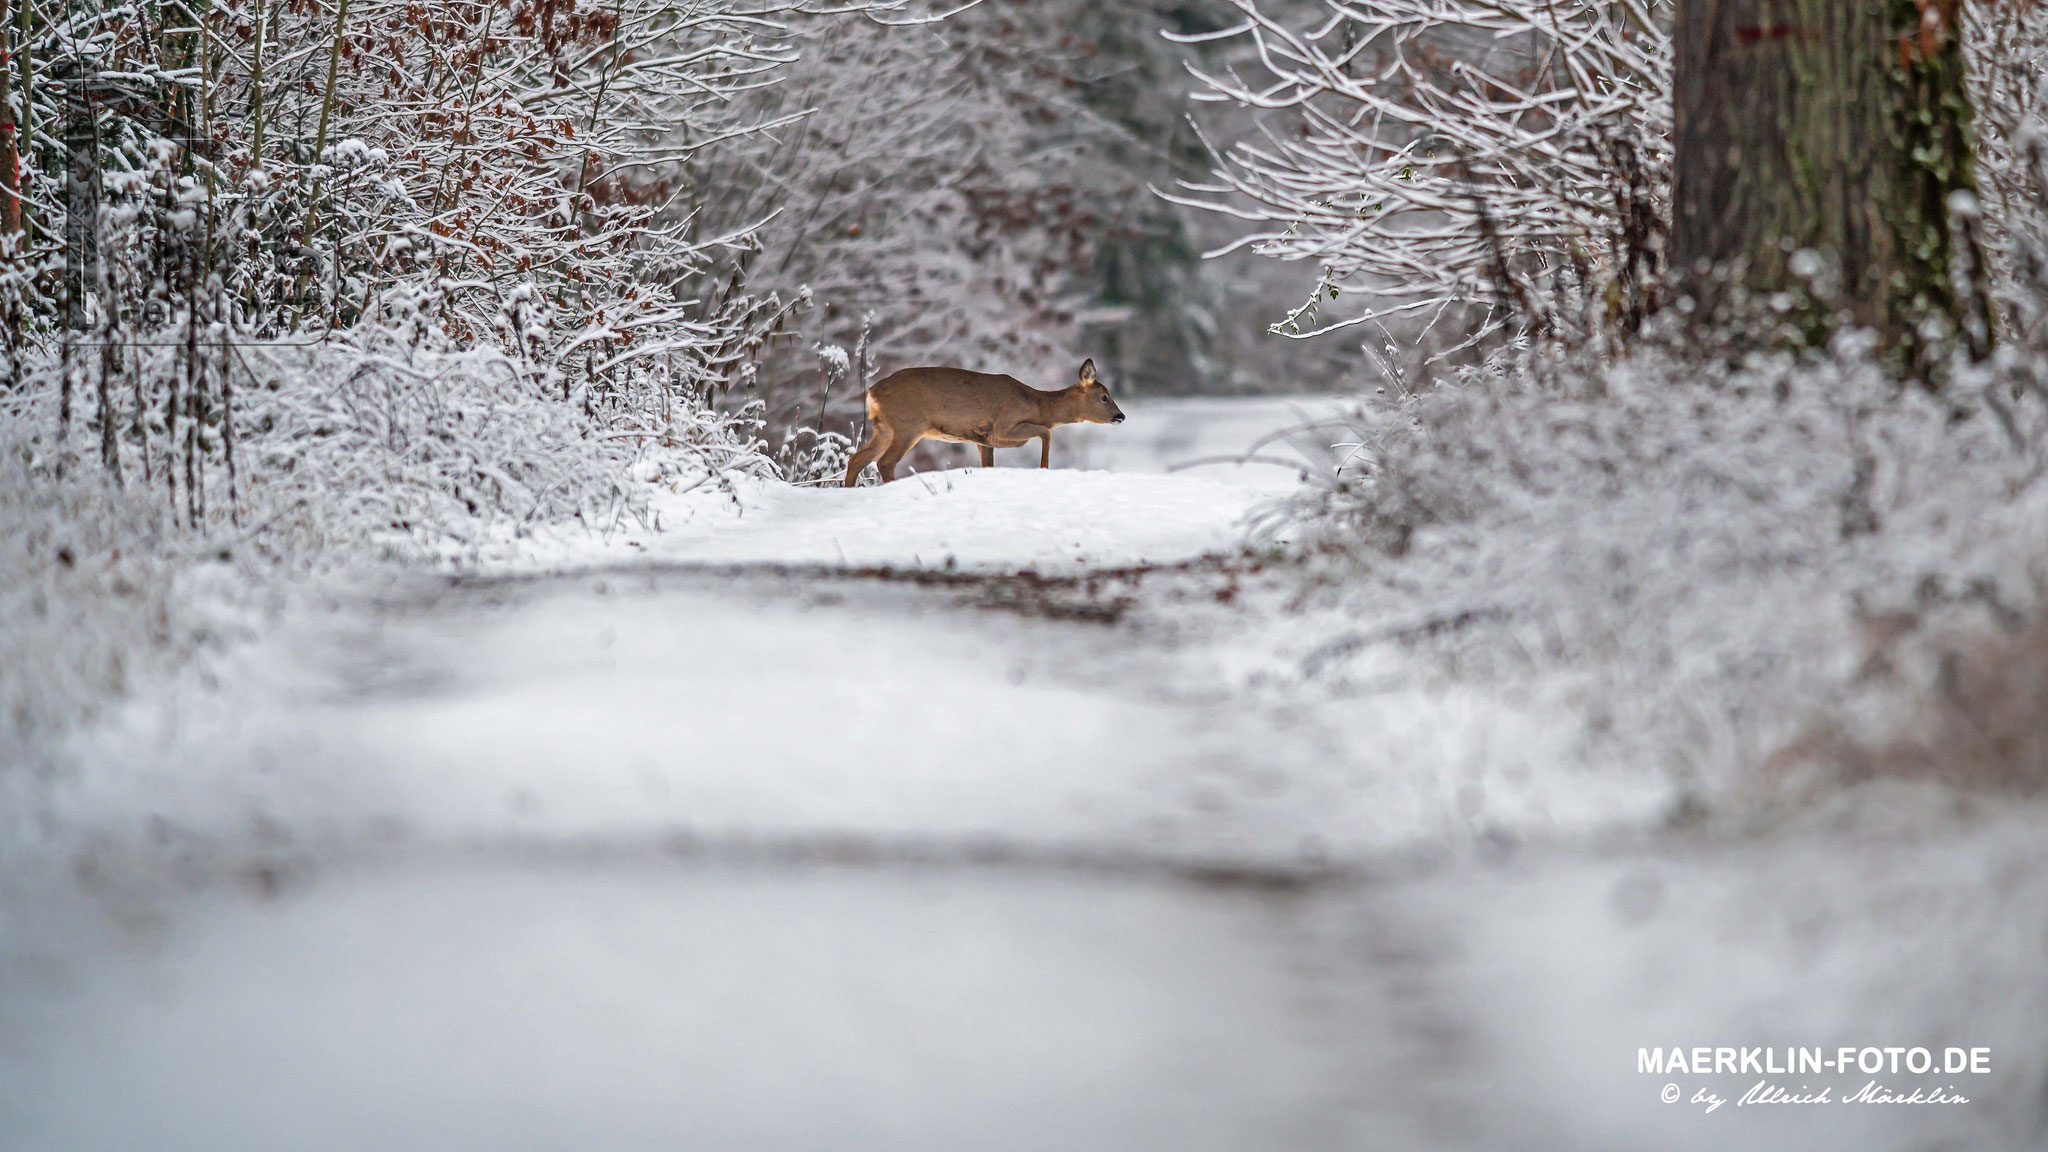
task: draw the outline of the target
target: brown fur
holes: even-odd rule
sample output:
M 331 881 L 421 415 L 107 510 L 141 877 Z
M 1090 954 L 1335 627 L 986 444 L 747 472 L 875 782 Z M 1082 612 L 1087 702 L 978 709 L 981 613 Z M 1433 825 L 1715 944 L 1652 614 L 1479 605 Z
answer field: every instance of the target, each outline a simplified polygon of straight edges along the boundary
M 897 463 L 922 439 L 929 438 L 979 445 L 982 465 L 992 468 L 994 448 L 1021 446 L 1033 439 L 1041 440 L 1041 468 L 1049 467 L 1051 429 L 1067 423 L 1119 423 L 1124 416 L 1099 380 L 1091 358 L 1081 366 L 1076 384 L 1056 392 L 1028 387 L 1015 378 L 946 367 L 923 367 L 900 370 L 869 388 L 866 400 L 871 434 L 849 460 L 844 486 L 852 487 L 867 464 L 878 461 L 883 482 L 894 480 Z

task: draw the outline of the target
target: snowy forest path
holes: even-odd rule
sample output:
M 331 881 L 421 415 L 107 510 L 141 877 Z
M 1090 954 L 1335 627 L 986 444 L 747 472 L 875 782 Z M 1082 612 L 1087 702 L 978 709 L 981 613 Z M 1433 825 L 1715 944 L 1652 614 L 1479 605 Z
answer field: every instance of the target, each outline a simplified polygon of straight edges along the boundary
M 1315 829 L 1342 827 L 1338 735 L 1279 706 L 1231 707 L 1179 643 L 1125 617 L 1140 577 L 1098 565 L 1180 563 L 1229 546 L 1269 486 L 1176 475 L 998 469 L 849 492 L 771 491 L 742 518 L 653 542 L 648 554 L 554 574 L 400 578 L 294 614 L 163 699 L 143 700 L 79 742 L 51 821 L 71 832 L 79 891 L 20 883 L 13 919 L 37 924 L 0 979 L 0 1106 L 30 1147 L 206 1147 L 225 1129 L 254 1146 L 496 1148 L 708 1146 L 756 1148 L 1320 1148 L 1346 1144 L 1361 1085 L 1379 1083 L 1390 1028 L 1443 1047 L 1381 980 L 1327 972 L 1331 935 L 1357 931 L 1327 911 L 1360 883 Z M 1421 955 L 1405 947 L 1364 963 L 1413 984 Z M 445 1131 L 405 1130 L 415 1091 L 437 1101 Z M 844 550 L 865 538 L 883 567 L 855 567 Z M 1338 1027 L 1329 1006 L 1372 1023 Z
M 1213 477 L 1060 471 L 944 474 L 856 492 L 784 492 L 751 515 L 648 542 L 643 555 L 551 573 L 406 578 L 337 595 L 80 739 L 45 824 L 61 853 L 0 872 L 0 1149 L 835 1149 L 1417 1149 L 1727 1147 L 1730 1128 L 1658 1102 L 1661 1079 L 1631 1074 L 1636 1046 L 1757 1033 L 1757 1019 L 1871 1019 L 1885 1036 L 1938 1036 L 1937 1022 L 1974 1013 L 1971 1041 L 2020 1048 L 2038 1014 L 1894 993 L 1931 972 L 1976 971 L 1952 993 L 2023 983 L 2035 953 L 1985 945 L 2011 935 L 1996 905 L 1961 907 L 1937 933 L 1907 934 L 1919 911 L 1987 881 L 2048 887 L 2031 826 L 2002 830 L 1989 851 L 1971 845 L 1709 844 L 1477 835 L 1463 755 L 1476 735 L 1548 752 L 1502 704 L 1418 690 L 1320 702 L 1245 689 L 1243 625 L 1209 629 L 1237 516 Z M 2003 1113 L 1990 1110 L 1746 1118 L 1757 1147 L 1897 1146 L 1900 1138 L 1993 1148 Z M 1509 828 L 1565 827 L 1574 772 L 1484 781 L 1490 818 Z M 1657 798 L 1594 790 L 1588 811 L 1652 811 Z M 1096 536 L 1032 536 L 1029 515 Z M 1840 918 L 1831 935 L 1808 931 L 1813 908 Z
M 1244 539 L 1247 515 L 1292 481 L 1285 474 L 1173 475 L 1162 464 L 1210 437 L 1243 446 L 1298 406 L 1181 402 L 1168 414 L 1134 403 L 1141 435 L 1112 458 L 1080 436 L 1067 450 L 1121 470 L 978 469 L 916 476 L 869 490 L 760 486 L 733 515 L 715 498 L 667 505 L 671 530 L 611 540 L 544 571 L 408 576 L 334 591 L 325 609 L 289 612 L 259 640 L 210 663 L 200 683 L 142 701 L 79 741 L 67 823 L 156 827 L 207 851 L 273 836 L 323 858 L 421 844 L 657 845 L 670 853 L 1013 859 L 1099 869 L 1299 874 L 1328 872 L 1358 839 L 1345 735 L 1284 699 L 1246 700 L 1229 688 L 1228 646 L 1183 629 L 1155 585 L 1201 584 Z

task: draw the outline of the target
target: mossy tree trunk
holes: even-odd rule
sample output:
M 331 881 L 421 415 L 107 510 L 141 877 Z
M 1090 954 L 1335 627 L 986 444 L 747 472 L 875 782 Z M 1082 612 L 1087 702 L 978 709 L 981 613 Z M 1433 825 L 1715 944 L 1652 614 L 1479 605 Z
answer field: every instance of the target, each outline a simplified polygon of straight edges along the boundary
M 1916 371 L 1924 371 L 1950 334 L 1961 333 L 1979 351 L 1988 337 L 1981 295 L 1957 290 L 1953 273 L 1980 266 L 1967 210 L 1954 222 L 1950 213 L 1973 202 L 1954 194 L 1972 191 L 1970 107 L 1964 83 L 1959 0 L 1679 0 L 1675 33 L 1675 167 L 1673 261 L 1704 317 L 1727 317 L 1744 304 L 1785 315 L 1813 333 L 1845 318 L 1873 330 Z

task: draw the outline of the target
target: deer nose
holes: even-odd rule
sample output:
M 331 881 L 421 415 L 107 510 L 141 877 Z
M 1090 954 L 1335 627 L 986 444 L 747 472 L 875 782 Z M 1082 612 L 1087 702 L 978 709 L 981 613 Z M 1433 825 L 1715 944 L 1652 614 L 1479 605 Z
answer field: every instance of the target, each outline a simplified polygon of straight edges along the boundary
M 1112 418 L 1112 423 L 1122 423 L 1126 418 L 1123 413 L 1120 412 Z

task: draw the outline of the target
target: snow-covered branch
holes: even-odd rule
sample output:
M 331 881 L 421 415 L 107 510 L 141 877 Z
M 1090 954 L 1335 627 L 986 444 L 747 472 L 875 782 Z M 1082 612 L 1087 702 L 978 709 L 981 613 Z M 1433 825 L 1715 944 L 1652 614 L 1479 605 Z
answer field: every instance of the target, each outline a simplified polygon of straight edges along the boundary
M 1510 304 L 1516 280 L 1569 276 L 1587 297 L 1611 299 L 1618 313 L 1654 269 L 1668 194 L 1670 99 L 1668 4 L 1658 0 L 1599 3 L 1544 0 L 1327 0 L 1308 11 L 1271 0 L 1226 0 L 1242 19 L 1220 32 L 1181 38 L 1231 50 L 1226 67 L 1195 71 L 1199 100 L 1227 102 L 1253 113 L 1258 132 L 1214 147 L 1214 180 L 1187 185 L 1171 199 L 1230 215 L 1252 226 L 1242 242 L 1275 259 L 1315 261 L 1323 271 L 1314 296 L 1290 312 L 1279 327 L 1301 335 L 1411 311 L 1438 318 L 1457 306 Z M 1348 291 L 1356 305 L 1333 303 Z

